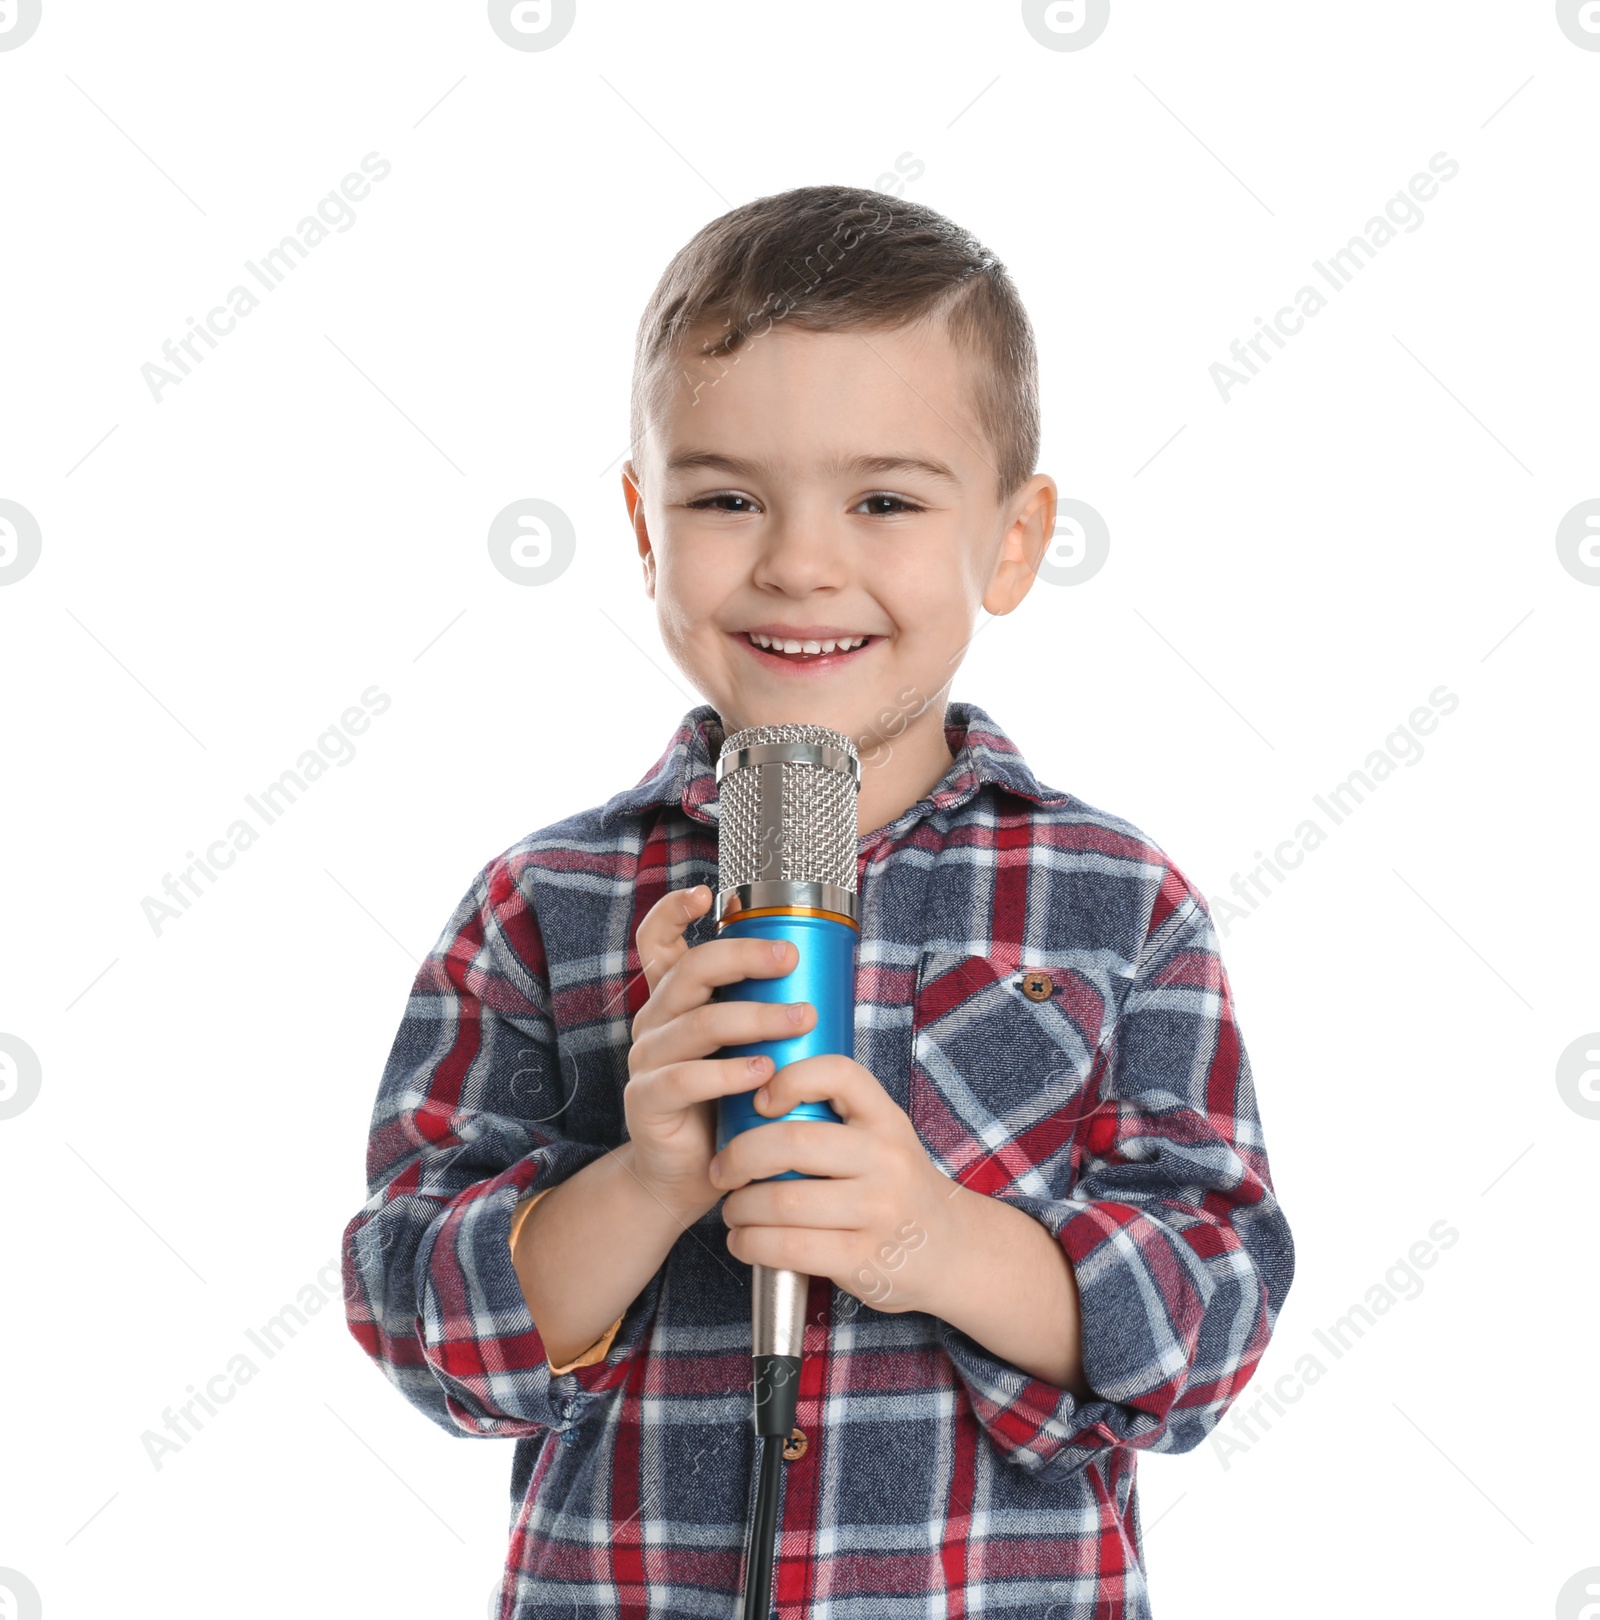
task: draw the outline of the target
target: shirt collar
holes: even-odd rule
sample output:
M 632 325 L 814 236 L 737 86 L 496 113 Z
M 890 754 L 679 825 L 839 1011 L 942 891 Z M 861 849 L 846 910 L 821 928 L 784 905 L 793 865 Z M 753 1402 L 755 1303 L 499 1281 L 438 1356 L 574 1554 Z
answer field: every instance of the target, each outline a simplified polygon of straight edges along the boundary
M 987 783 L 1044 806 L 1064 804 L 1071 796 L 1042 785 L 1028 767 L 1015 743 L 981 707 L 967 701 L 948 702 L 944 722 L 947 743 L 955 759 L 931 792 L 896 818 L 894 827 L 923 814 L 961 805 Z M 605 820 L 620 814 L 640 814 L 653 805 L 675 805 L 693 820 L 715 827 L 720 793 L 714 770 L 726 733 L 714 707 L 703 704 L 688 711 L 655 764 L 634 787 L 615 796 L 606 807 Z

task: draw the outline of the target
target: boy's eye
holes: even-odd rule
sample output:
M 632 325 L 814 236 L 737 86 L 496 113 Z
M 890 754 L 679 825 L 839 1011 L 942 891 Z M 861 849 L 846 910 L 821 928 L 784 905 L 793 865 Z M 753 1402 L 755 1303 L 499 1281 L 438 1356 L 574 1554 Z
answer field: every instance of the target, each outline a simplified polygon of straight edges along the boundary
M 751 497 L 735 492 L 719 492 L 685 502 L 688 510 L 715 509 L 742 515 L 759 511 L 760 507 Z M 856 509 L 869 508 L 867 515 L 896 515 L 901 512 L 910 513 L 923 512 L 925 508 L 902 497 L 885 492 L 878 492 L 862 498 Z
M 892 494 L 880 492 L 863 498 L 861 505 L 874 509 L 867 515 L 894 515 L 894 509 L 909 512 L 922 512 L 924 508 L 901 497 Z M 887 508 L 875 504 L 887 502 Z
M 757 510 L 756 504 L 750 497 L 733 492 L 722 492 L 692 500 L 686 503 L 689 509 L 710 509 L 714 503 L 733 502 L 744 504 L 733 507 L 717 505 L 716 509 L 734 512 L 738 515 Z

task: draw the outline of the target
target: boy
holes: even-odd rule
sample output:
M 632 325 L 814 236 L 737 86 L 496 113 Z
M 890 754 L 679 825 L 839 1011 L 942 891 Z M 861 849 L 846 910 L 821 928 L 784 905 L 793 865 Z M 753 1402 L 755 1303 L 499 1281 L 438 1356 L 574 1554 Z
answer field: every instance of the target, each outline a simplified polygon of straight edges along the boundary
M 348 1321 L 359 1342 L 414 1404 L 454 1434 L 515 1436 L 512 1527 L 501 1620 L 736 1615 L 752 1483 L 750 1268 L 758 1263 L 811 1276 L 796 1430 L 785 1450 L 773 1603 L 780 1617 L 994 1614 L 1088 1620 L 1149 1615 L 1135 1475 L 1136 1450 L 1189 1451 L 1205 1437 L 1254 1372 L 1293 1277 L 1292 1238 L 1270 1182 L 1250 1073 L 1207 907 L 1188 881 L 1135 826 L 1039 783 L 994 719 L 946 695 L 981 607 L 1002 616 L 1025 596 L 1053 531 L 1056 485 L 1040 474 L 1032 328 L 1004 268 L 936 212 L 868 191 L 820 185 L 757 200 L 709 224 L 670 263 L 640 323 L 625 501 L 666 646 L 710 703 L 694 708 L 638 785 L 526 838 L 485 867 L 422 968 L 381 1083 L 368 1158 L 372 1197 L 347 1230 Z M 810 1027 L 811 1007 L 711 999 L 714 986 L 793 968 L 762 942 L 715 939 L 717 752 L 735 728 L 788 721 L 823 724 L 856 738 L 861 760 L 856 1058 L 814 1057 L 777 1072 L 717 1050 Z M 714 1158 L 716 1097 L 761 1085 L 773 1120 L 804 1099 L 830 1099 L 842 1122 L 782 1121 L 742 1133 Z

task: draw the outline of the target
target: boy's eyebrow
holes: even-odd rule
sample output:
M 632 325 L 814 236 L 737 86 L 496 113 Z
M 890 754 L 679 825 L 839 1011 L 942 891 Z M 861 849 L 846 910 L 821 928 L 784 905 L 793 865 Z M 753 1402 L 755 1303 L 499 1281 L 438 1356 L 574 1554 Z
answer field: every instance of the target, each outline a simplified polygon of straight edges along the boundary
M 882 455 L 861 454 L 832 461 L 819 469 L 824 476 L 835 477 L 849 474 L 862 475 L 901 472 L 916 472 L 957 485 L 962 481 L 947 464 L 921 456 L 888 454 Z M 701 468 L 726 472 L 734 476 L 756 476 L 770 474 L 771 469 L 762 462 L 747 460 L 708 450 L 683 450 L 670 457 L 665 466 L 668 472 Z

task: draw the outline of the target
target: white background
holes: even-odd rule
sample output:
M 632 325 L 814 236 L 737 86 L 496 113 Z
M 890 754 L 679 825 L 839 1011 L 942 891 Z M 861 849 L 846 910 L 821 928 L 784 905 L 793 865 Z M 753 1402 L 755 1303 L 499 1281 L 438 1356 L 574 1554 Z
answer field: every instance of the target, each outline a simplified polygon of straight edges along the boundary
M 1594 184 L 1600 55 L 1568 41 L 1550 4 L 1122 4 L 1089 49 L 1045 49 L 1010 5 L 590 4 L 553 50 L 511 49 L 476 4 L 45 4 L 42 27 L 0 62 L 0 492 L 39 521 L 41 561 L 0 595 L 1 1028 L 39 1055 L 41 1094 L 0 1128 L 6 1399 L 0 1561 L 36 1584 L 48 1615 L 483 1614 L 504 1553 L 511 1443 L 453 1441 L 403 1404 L 348 1338 L 336 1299 L 158 1471 L 140 1439 L 317 1274 L 362 1198 L 366 1120 L 415 966 L 484 862 L 527 832 L 637 781 L 698 695 L 661 651 L 619 493 L 634 326 L 669 255 L 726 207 L 804 183 L 894 184 L 975 232 L 1015 275 L 1040 338 L 1045 436 L 1041 467 L 1109 523 L 1110 561 L 1080 587 L 1039 585 L 1001 633 L 980 633 L 954 685 L 1006 727 L 1042 779 L 1134 822 L 1219 899 L 1443 684 L 1460 706 L 1223 944 L 1298 1271 L 1255 1388 L 1319 1353 L 1327 1376 L 1226 1462 L 1212 1448 L 1140 1461 L 1152 1603 L 1162 1620 L 1248 1615 L 1548 1615 L 1572 1575 L 1597 1564 L 1594 1193 L 1600 1126 L 1561 1099 L 1556 1060 L 1600 1022 L 1595 941 L 1595 653 L 1600 594 L 1560 566 L 1556 525 L 1597 488 Z M 140 373 L 374 150 L 394 167 L 334 235 L 158 405 Z M 358 746 L 158 937 L 140 906 L 375 684 L 393 699 Z M 1208 369 L 1283 304 L 1440 151 L 1461 171 L 1329 306 L 1225 404 Z M 488 561 L 489 520 L 527 496 L 560 505 L 578 533 L 572 567 L 541 589 L 512 585 Z M 1460 1241 L 1338 1362 L 1315 1339 L 1441 1219 Z

